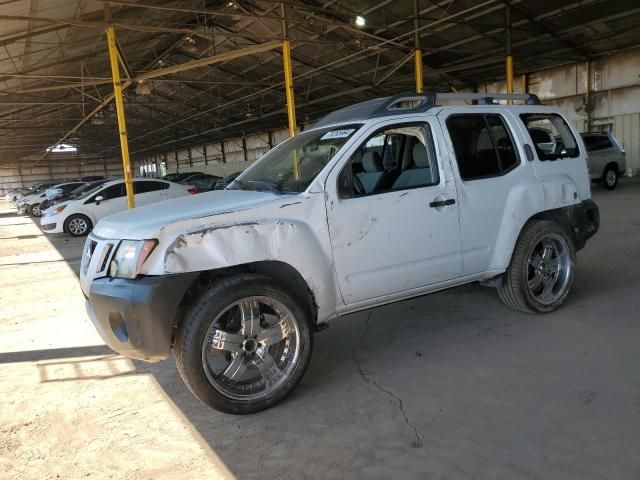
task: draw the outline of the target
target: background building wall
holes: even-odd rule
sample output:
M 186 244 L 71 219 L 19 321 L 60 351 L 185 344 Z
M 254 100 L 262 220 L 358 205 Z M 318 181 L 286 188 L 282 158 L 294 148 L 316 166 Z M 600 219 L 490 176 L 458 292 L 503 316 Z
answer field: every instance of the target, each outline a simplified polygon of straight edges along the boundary
M 586 102 L 587 72 L 587 64 L 584 62 L 561 66 L 528 74 L 526 79 L 530 93 L 537 94 L 543 103 L 560 107 L 564 110 L 580 132 L 588 131 L 588 117 L 591 113 L 591 131 L 611 132 L 623 143 L 627 157 L 628 175 L 640 175 L 640 49 L 633 49 L 597 59 L 590 63 L 590 101 Z M 505 81 L 479 85 L 479 91 L 506 91 Z M 516 92 L 523 92 L 524 77 L 519 76 L 514 87 Z
M 93 160 L 81 162 L 73 161 L 61 154 L 50 159 L 44 160 L 39 164 L 31 166 L 0 167 L 0 190 L 6 190 L 22 186 L 26 186 L 41 182 L 57 181 L 61 182 L 86 176 L 105 176 L 111 178 L 123 178 L 123 172 L 121 158 L 115 158 L 107 160 Z

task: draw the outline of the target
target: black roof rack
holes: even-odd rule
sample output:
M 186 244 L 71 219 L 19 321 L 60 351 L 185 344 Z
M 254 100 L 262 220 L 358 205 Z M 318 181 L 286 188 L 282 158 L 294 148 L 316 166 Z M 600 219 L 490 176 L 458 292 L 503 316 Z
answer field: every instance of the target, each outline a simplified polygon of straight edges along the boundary
M 371 118 L 396 114 L 421 113 L 437 106 L 439 100 L 450 100 L 469 101 L 477 105 L 492 105 L 501 100 L 508 100 L 524 102 L 528 105 L 541 105 L 539 98 L 533 94 L 478 93 L 423 93 L 407 92 L 389 97 L 371 100 L 353 105 L 330 113 L 317 122 L 313 127 L 320 127 L 338 123 L 364 121 Z

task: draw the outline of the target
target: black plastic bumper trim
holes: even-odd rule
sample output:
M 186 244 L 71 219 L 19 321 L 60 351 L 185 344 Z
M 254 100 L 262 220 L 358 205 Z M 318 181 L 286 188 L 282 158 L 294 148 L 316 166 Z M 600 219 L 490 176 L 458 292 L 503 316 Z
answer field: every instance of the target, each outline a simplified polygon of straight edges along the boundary
M 599 208 L 591 199 L 582 201 L 580 204 L 573 205 L 568 208 L 569 221 L 575 238 L 576 250 L 583 248 L 587 240 L 593 236 L 599 229 L 600 221 Z
M 130 358 L 148 361 L 157 361 L 166 358 L 170 352 L 172 335 L 180 302 L 189 287 L 198 275 L 198 272 L 184 274 L 144 277 L 137 279 L 103 278 L 94 280 L 91 284 L 86 307 L 89 315 L 97 331 L 108 346 L 119 354 Z

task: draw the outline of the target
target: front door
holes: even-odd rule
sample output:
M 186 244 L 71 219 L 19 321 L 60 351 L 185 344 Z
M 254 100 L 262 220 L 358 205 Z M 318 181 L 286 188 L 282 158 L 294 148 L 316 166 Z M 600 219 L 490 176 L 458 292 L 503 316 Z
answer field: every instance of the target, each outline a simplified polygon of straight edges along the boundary
M 327 205 L 329 229 L 339 286 L 345 303 L 352 304 L 427 286 L 459 277 L 462 271 L 459 216 L 455 184 L 445 150 L 433 140 L 441 136 L 439 124 L 420 121 L 392 123 L 372 128 L 366 140 L 356 148 L 335 175 L 330 175 L 327 182 Z
M 127 204 L 124 181 L 122 182 L 105 188 L 95 194 L 88 203 L 93 202 L 93 211 L 96 222 L 97 221 L 110 214 L 121 211 L 126 210 Z M 102 197 L 102 201 L 96 202 L 95 200 L 96 197 Z

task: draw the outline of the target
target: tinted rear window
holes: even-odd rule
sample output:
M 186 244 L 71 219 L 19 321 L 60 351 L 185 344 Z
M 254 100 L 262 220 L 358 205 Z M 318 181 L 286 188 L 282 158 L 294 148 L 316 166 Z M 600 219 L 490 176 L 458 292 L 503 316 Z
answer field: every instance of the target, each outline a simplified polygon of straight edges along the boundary
M 614 147 L 608 136 L 602 135 L 583 135 L 583 138 L 587 151 L 593 151 L 611 148 Z

